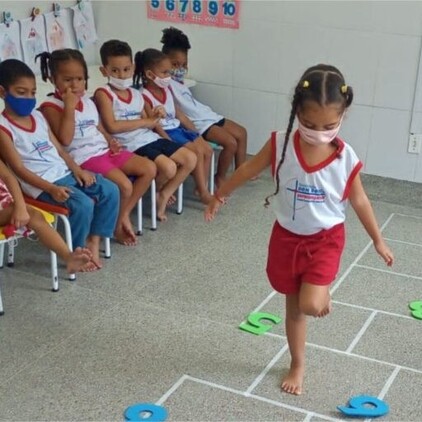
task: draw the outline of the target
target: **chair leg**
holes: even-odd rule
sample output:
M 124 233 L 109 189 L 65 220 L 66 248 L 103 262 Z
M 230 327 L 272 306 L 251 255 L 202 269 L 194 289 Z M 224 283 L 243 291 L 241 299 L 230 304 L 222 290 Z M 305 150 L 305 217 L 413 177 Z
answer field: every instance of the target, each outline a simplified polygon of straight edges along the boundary
M 183 182 L 179 187 L 177 193 L 177 213 L 178 215 L 182 214 L 183 210 Z
M 211 195 L 214 195 L 215 185 L 214 175 L 215 173 L 215 152 L 214 149 L 211 157 L 210 170 L 209 181 L 210 191 Z
M 1 290 L 1 285 L 0 287 L 0 316 L 3 315 L 4 315 L 4 311 L 2 299 Z
M 65 215 L 57 214 L 55 214 L 56 218 L 55 223 L 55 227 L 57 227 L 57 219 L 60 218 L 63 223 L 65 232 L 65 239 L 68 247 L 70 251 L 73 251 L 72 236 L 71 230 L 70 223 L 68 219 Z M 70 281 L 75 281 L 76 279 L 76 275 L 74 274 L 69 274 L 68 278 L 69 278 Z
M 156 201 L 156 184 L 155 179 L 153 179 L 151 185 L 150 189 L 151 195 L 151 230 L 156 230 L 157 228 L 157 220 Z
M 110 238 L 104 238 L 104 242 L 105 252 L 104 258 L 108 259 L 111 258 L 111 253 Z
M 14 259 L 15 239 L 13 239 L 8 242 L 8 247 L 7 266 L 9 267 L 13 267 L 14 265 Z
M 4 264 L 4 248 L 5 244 L 3 241 L 0 245 L 0 269 L 3 268 Z
M 142 209 L 143 203 L 142 198 L 138 201 L 137 208 L 137 235 L 142 235 L 143 233 L 143 207 Z
M 52 291 L 55 292 L 59 291 L 58 271 L 57 258 L 57 254 L 50 250 L 51 275 L 52 279 Z

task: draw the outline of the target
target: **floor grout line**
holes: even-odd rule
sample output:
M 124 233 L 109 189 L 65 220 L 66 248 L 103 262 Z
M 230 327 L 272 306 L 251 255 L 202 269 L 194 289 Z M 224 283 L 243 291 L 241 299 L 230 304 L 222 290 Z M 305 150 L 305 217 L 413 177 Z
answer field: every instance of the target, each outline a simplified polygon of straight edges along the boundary
M 313 343 L 306 342 L 306 346 L 331 352 L 356 358 L 373 362 L 385 365 L 394 367 L 398 367 L 398 366 L 402 369 L 410 371 L 415 373 L 422 374 L 422 370 L 417 369 L 393 363 L 362 355 L 357 354 L 352 352 L 348 352 L 338 349 L 331 348 L 327 346 L 320 345 Z M 267 332 L 262 335 L 281 339 L 286 340 L 287 337 L 276 333 Z
M 385 236 L 384 240 L 397 243 L 413 246 L 420 247 L 422 247 L 422 244 L 410 242 L 394 239 L 386 237 Z
M 370 325 L 377 314 L 377 311 L 373 311 L 365 322 L 364 324 L 356 336 L 352 341 L 348 348 L 346 349 L 346 353 L 351 353 L 354 348 L 360 340 Z
M 156 401 L 156 405 L 162 405 L 178 388 L 183 384 L 185 380 L 189 378 L 185 373 L 183 376 L 179 378 L 179 380 L 174 383 L 172 387 L 158 400 Z
M 332 300 L 332 304 L 333 303 L 345 306 L 364 310 L 374 312 L 374 311 L 378 313 L 407 319 L 414 320 L 414 318 L 408 315 L 405 315 L 391 312 L 372 308 L 367 307 L 339 301 L 337 300 Z
M 245 395 L 249 395 L 263 379 L 269 371 L 281 357 L 288 349 L 288 344 L 287 344 L 283 346 L 283 347 L 273 358 L 264 369 L 255 379 L 246 391 Z
M 402 277 L 410 278 L 420 280 L 422 280 L 422 277 L 418 276 L 411 275 L 403 273 L 396 272 L 383 269 L 369 266 L 368 265 L 356 264 L 356 267 L 370 270 L 380 272 L 394 275 Z

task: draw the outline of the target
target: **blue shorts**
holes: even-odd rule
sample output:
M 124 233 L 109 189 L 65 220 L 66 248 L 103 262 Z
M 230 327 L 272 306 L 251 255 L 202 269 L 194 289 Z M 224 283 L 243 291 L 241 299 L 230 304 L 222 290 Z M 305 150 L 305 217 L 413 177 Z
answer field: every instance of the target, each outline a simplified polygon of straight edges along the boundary
M 179 127 L 175 129 L 167 130 L 166 132 L 173 141 L 179 144 L 183 145 L 196 139 L 200 136 L 197 132 Z
M 167 157 L 171 157 L 177 150 L 181 148 L 182 145 L 179 144 L 166 139 L 161 138 L 157 140 L 135 150 L 134 153 L 140 156 L 144 156 L 153 161 L 160 155 L 164 155 Z

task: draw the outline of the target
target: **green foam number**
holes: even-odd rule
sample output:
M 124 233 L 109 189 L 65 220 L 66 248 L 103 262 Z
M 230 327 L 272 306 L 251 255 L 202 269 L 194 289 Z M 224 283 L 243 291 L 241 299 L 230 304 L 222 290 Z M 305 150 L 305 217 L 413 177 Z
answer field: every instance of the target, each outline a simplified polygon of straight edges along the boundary
M 411 315 L 415 318 L 422 320 L 422 301 L 414 301 L 410 303 L 409 304 L 409 308 L 412 310 Z
M 279 324 L 281 322 L 281 318 L 275 315 L 269 313 L 259 312 L 255 312 L 248 315 L 247 322 L 244 322 L 239 325 L 240 329 L 251 333 L 256 335 L 260 335 L 270 330 L 273 326 L 266 324 L 264 324 L 260 321 L 267 320 L 275 324 Z

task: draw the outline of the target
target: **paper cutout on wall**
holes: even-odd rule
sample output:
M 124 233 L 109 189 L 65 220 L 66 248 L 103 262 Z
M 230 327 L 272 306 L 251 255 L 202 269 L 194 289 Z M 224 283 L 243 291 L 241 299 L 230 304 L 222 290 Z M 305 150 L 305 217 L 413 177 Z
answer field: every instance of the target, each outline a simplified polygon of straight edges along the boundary
M 39 66 L 35 62 L 35 56 L 47 50 L 44 16 L 39 15 L 34 18 L 28 18 L 20 21 L 21 27 L 21 42 L 24 60 L 35 73 L 40 73 Z
M 4 24 L 0 24 L 0 61 L 5 61 L 3 60 L 14 58 L 14 59 L 23 60 L 20 39 L 20 32 L 19 23 L 16 21 L 9 23 L 9 26 Z
M 47 13 L 43 16 L 45 17 L 46 35 L 48 50 L 51 52 L 58 49 L 67 48 L 76 48 L 76 40 L 73 32 L 72 17 L 71 11 L 68 9 L 60 9 L 60 15 L 56 17 L 53 12 Z
M 76 37 L 76 41 L 79 49 L 83 49 L 87 44 L 92 44 L 97 41 L 97 36 L 94 19 L 94 16 L 91 2 L 87 1 L 81 1 L 76 5 L 72 7 L 74 13 L 73 20 L 73 25 Z

